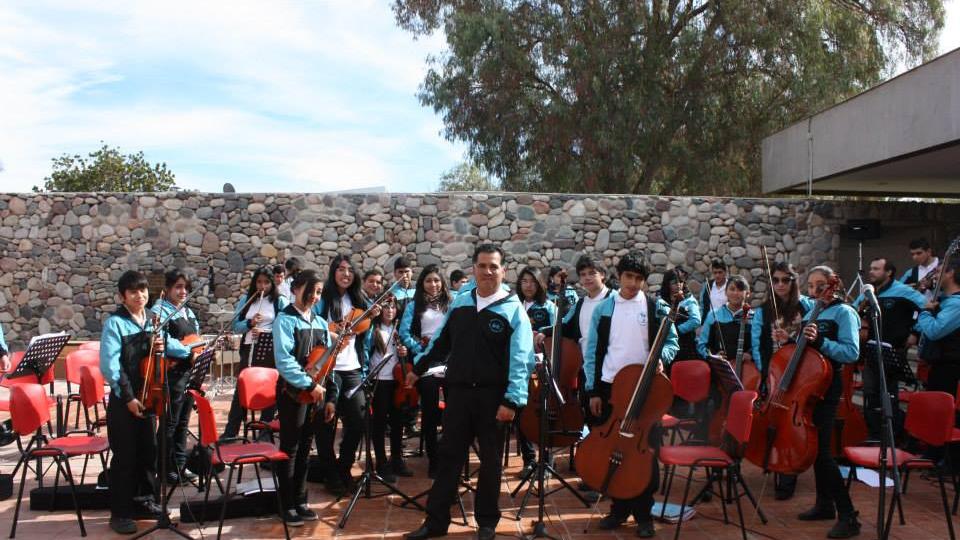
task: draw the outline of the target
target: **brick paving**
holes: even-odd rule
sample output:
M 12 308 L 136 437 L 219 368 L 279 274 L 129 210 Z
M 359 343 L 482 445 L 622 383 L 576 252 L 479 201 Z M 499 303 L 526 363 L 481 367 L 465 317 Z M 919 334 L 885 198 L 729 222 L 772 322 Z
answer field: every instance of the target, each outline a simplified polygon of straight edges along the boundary
M 345 528 L 338 528 L 337 524 L 348 500 L 336 501 L 323 490 L 322 484 L 309 484 L 311 506 L 320 516 L 320 520 L 290 531 L 295 538 L 319 538 L 334 537 L 352 539 L 398 538 L 419 526 L 423 518 L 422 512 L 399 507 L 400 498 L 394 496 L 360 500 Z M 762 493 L 762 506 L 770 522 L 762 525 L 747 503 L 744 509 L 750 539 L 768 538 L 798 540 L 825 538 L 830 522 L 807 523 L 796 520 L 795 515 L 813 505 L 813 471 L 801 475 L 796 497 L 789 501 L 774 501 L 772 478 L 764 485 L 764 477 L 756 467 L 746 464 L 743 469 L 749 485 L 758 496 Z M 904 540 L 948 538 L 936 482 L 914 475 L 904 500 L 907 525 L 895 525 L 890 538 Z M 561 491 L 547 499 L 546 516 L 548 532 L 556 538 L 586 540 L 635 538 L 632 524 L 613 532 L 598 531 L 596 521 L 608 507 L 607 501 L 600 504 L 601 513 L 594 515 L 591 526 L 584 532 L 592 510 L 585 508 L 571 494 Z M 68 511 L 29 511 L 29 501 L 24 500 L 16 537 L 23 539 L 80 538 L 75 515 Z M 728 506 L 732 524 L 723 525 L 720 503 L 714 498 L 711 502 L 698 505 L 696 517 L 684 523 L 681 537 L 687 540 L 740 538 L 735 506 Z M 498 528 L 499 538 L 518 537 L 529 532 L 537 511 L 536 500 L 532 496 L 520 521 L 513 520 L 520 497 L 513 501 L 508 494 L 518 483 L 516 476 L 521 464 L 520 458 L 512 453 L 501 491 L 501 505 L 504 515 Z M 223 538 L 283 538 L 282 526 L 276 518 L 244 518 L 226 520 Z M 860 538 L 875 538 L 877 490 L 855 481 L 852 494 L 864 526 Z M 414 478 L 401 478 L 396 486 L 410 495 L 429 488 L 425 458 L 412 457 L 407 461 L 417 474 Z M 84 511 L 88 535 L 93 538 L 121 538 L 108 528 L 108 511 Z M 13 516 L 17 484 L 13 498 L 0 502 L 0 534 L 7 535 Z M 0 448 L 0 471 L 10 473 L 17 457 L 16 445 Z M 179 526 L 195 538 L 216 536 L 216 523 L 207 523 L 202 530 L 191 522 Z M 176 492 L 172 506 L 174 520 L 178 519 L 180 502 L 185 494 L 190 498 L 202 497 L 193 486 Z M 452 525 L 450 538 L 472 538 L 476 532 L 473 526 Z M 229 396 L 218 396 L 214 401 L 221 427 L 229 404 Z M 675 524 L 657 523 L 657 538 L 673 538 Z M 679 503 L 683 479 L 678 475 L 670 500 Z M 472 494 L 464 495 L 468 519 L 472 525 Z M 557 462 L 559 471 L 568 477 L 566 456 L 559 456 Z M 698 474 L 693 489 L 702 484 L 702 474 Z M 151 525 L 150 521 L 140 521 L 141 530 Z M 158 533 L 153 536 L 174 538 L 170 533 Z M 28 477 L 27 491 L 37 483 Z M 407 448 L 412 449 L 417 441 L 407 440 Z M 948 485 L 948 495 L 952 502 L 953 489 Z M 362 471 L 359 465 L 353 469 L 357 476 Z M 99 471 L 98 461 L 89 471 Z M 79 471 L 81 463 L 79 459 L 74 470 Z M 460 512 L 454 507 L 454 520 Z

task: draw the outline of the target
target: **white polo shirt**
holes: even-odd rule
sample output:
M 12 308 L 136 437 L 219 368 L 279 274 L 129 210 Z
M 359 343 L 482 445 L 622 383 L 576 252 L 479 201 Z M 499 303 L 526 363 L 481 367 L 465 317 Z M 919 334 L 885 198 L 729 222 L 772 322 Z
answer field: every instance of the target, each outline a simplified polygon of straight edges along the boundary
M 587 335 L 588 335 L 593 314 L 597 306 L 606 298 L 608 290 L 605 285 L 596 296 L 592 297 L 588 295 L 583 297 L 578 319 L 581 336 L 579 342 L 582 354 L 586 355 Z
M 627 365 L 640 364 L 645 364 L 649 351 L 648 328 L 649 328 L 647 300 L 646 295 L 640 292 L 633 299 L 627 300 L 617 293 L 614 299 L 615 304 L 611 324 L 608 348 L 602 366 L 601 380 L 611 384 L 618 372 Z

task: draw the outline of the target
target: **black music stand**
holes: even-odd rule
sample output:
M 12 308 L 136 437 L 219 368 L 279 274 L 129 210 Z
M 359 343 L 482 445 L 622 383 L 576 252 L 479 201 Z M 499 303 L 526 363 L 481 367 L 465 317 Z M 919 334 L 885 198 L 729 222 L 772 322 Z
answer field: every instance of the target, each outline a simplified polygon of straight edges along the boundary
M 537 364 L 537 378 L 542 381 L 539 401 L 536 405 L 539 409 L 539 433 L 537 466 L 528 472 L 510 495 L 514 497 L 522 488 L 525 483 L 530 482 L 517 511 L 516 519 L 520 520 L 524 508 L 532 492 L 536 490 L 538 498 L 538 519 L 532 523 L 532 531 L 530 535 L 524 535 L 523 539 L 544 538 L 557 540 L 547 532 L 545 520 L 545 505 L 546 497 L 564 489 L 569 491 L 589 509 L 590 504 L 581 494 L 562 477 L 550 463 L 550 450 L 547 439 L 551 435 L 576 435 L 580 432 L 570 433 L 566 431 L 549 431 L 549 400 L 551 395 L 560 405 L 564 405 L 564 399 L 551 374 L 550 362 L 545 359 Z M 546 491 L 547 474 L 552 474 L 560 483 L 561 487 Z
M 14 370 L 6 374 L 5 378 L 11 379 L 32 376 L 36 377 L 36 381 L 39 385 L 47 372 L 53 366 L 57 358 L 71 336 L 66 333 L 35 337 L 30 343 L 23 357 Z M 60 434 L 63 421 L 61 417 L 62 409 L 58 400 L 57 413 L 57 434 Z M 54 436 L 53 430 L 48 421 L 48 430 L 50 430 L 50 436 Z M 34 442 L 32 439 L 25 451 L 29 451 Z M 20 462 L 11 474 L 16 475 Z M 38 475 L 40 467 L 38 457 Z M 40 482 L 42 487 L 42 476 Z
M 918 384 L 915 374 L 909 365 L 905 356 L 898 353 L 891 344 L 885 342 L 881 342 L 880 351 L 877 351 L 877 340 L 871 339 L 864 344 L 862 358 L 866 361 L 870 361 L 879 357 L 882 358 L 884 369 L 890 377 L 909 385 L 914 385 Z
M 425 513 L 426 508 L 396 487 L 386 482 L 375 470 L 372 449 L 372 443 L 370 435 L 370 421 L 373 398 L 378 380 L 379 373 L 389 362 L 389 355 L 375 367 L 371 370 L 358 386 L 349 390 L 345 395 L 349 399 L 358 391 L 364 392 L 368 409 L 364 417 L 364 429 L 362 433 L 365 458 L 364 471 L 359 480 L 350 501 L 339 522 L 338 527 L 343 529 L 361 495 L 368 499 L 388 494 L 386 493 L 376 495 L 372 493 L 373 481 L 385 487 L 392 493 L 403 498 L 405 503 L 412 504 Z M 402 380 L 397 382 L 402 385 Z
M 252 347 L 250 363 L 251 366 L 260 366 L 273 368 L 275 367 L 273 339 L 272 332 L 260 332 Z
M 38 383 L 41 383 L 43 377 L 54 364 L 57 358 L 71 336 L 65 333 L 35 338 L 29 345 L 23 357 L 15 369 L 5 376 L 11 379 L 32 375 L 36 377 Z
M 196 357 L 189 371 L 189 381 L 187 385 L 187 389 L 193 389 L 202 393 L 202 385 L 210 371 L 215 358 L 216 350 L 214 347 L 209 347 Z
M 726 392 L 731 393 L 745 389 L 743 383 L 731 364 L 725 359 L 717 355 L 709 354 L 705 359 L 711 370 L 711 374 L 723 387 Z

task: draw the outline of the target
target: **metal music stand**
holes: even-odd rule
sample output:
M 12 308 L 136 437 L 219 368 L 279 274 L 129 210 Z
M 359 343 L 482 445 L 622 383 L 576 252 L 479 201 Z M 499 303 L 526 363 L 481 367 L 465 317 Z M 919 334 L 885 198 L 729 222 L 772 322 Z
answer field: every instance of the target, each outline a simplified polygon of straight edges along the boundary
M 43 377 L 54 364 L 61 351 L 70 339 L 70 334 L 64 333 L 35 338 L 30 343 L 23 357 L 14 370 L 7 374 L 6 378 L 13 379 L 32 375 L 36 377 L 38 383 L 41 383 Z
M 250 358 L 250 365 L 274 368 L 275 366 L 273 338 L 272 332 L 261 332 L 252 347 Z
M 213 347 L 209 347 L 196 357 L 189 371 L 189 381 L 186 389 L 193 389 L 202 393 L 202 385 L 207 376 L 208 376 L 216 354 L 216 349 Z
M 898 353 L 889 343 L 881 342 L 880 353 L 877 352 L 877 343 L 875 339 L 871 339 L 863 345 L 861 358 L 867 361 L 871 361 L 879 356 L 882 358 L 885 371 L 888 376 L 909 385 L 914 385 L 918 384 L 915 374 L 907 361 L 905 356 Z
M 402 497 L 405 503 L 412 504 L 425 513 L 426 508 L 398 488 L 386 482 L 375 470 L 372 449 L 372 442 L 370 434 L 370 419 L 372 411 L 373 396 L 375 392 L 379 373 L 389 362 L 389 355 L 368 373 L 358 386 L 347 391 L 345 395 L 349 399 L 358 391 L 364 392 L 368 409 L 363 417 L 364 427 L 362 438 L 365 461 L 364 471 L 359 480 L 349 503 L 338 524 L 339 529 L 343 529 L 361 495 L 368 499 L 391 493 Z M 388 489 L 387 493 L 373 494 L 372 489 L 374 481 Z

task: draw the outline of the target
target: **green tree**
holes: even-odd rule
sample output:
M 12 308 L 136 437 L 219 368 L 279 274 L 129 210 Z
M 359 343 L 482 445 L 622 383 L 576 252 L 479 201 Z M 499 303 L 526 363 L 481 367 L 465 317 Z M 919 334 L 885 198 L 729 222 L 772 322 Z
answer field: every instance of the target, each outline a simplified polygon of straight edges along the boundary
M 458 165 L 441 175 L 440 181 L 439 190 L 447 192 L 454 191 L 498 191 L 499 187 L 496 181 L 489 176 L 482 168 L 470 163 L 466 162 Z
M 443 116 L 446 138 L 469 143 L 469 158 L 503 180 L 502 189 L 563 192 L 749 194 L 760 191 L 760 142 L 764 136 L 878 83 L 893 71 L 932 56 L 944 18 L 941 0 L 474 0 L 393 0 L 397 23 L 419 37 L 442 29 L 449 48 L 440 56 L 429 59 L 429 70 L 419 92 L 420 101 Z
M 64 192 L 89 192 L 94 191 L 117 192 L 148 192 L 167 191 L 175 187 L 175 176 L 164 163 L 152 165 L 146 161 L 142 151 L 135 154 L 122 155 L 119 148 L 111 148 L 104 144 L 101 148 L 85 157 L 65 154 L 53 159 L 53 172 L 45 179 L 43 188 L 34 185 L 33 191 Z

